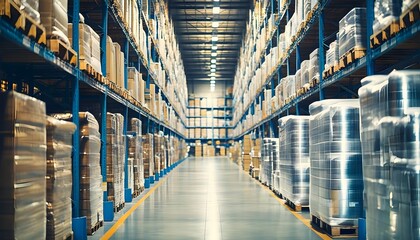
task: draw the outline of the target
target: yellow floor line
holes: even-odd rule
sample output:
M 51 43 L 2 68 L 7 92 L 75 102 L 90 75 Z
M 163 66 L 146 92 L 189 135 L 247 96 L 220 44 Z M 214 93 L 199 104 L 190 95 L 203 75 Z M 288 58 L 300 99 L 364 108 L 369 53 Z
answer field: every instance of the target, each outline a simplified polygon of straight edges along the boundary
M 267 187 L 260 183 L 260 184 L 265 190 L 269 192 L 272 197 L 274 198 L 284 207 L 290 212 L 299 220 L 306 226 L 309 228 L 321 238 L 321 239 L 326 240 L 330 240 L 333 239 L 326 234 L 316 231 L 311 225 L 310 220 L 305 218 L 300 214 L 295 211 L 294 211 L 289 207 L 286 205 L 284 201 L 274 194 L 274 192 L 272 191 Z
M 102 240 L 106 240 L 110 239 L 113 235 L 131 214 L 148 198 L 154 191 L 166 181 L 167 177 L 162 179 L 154 186 L 154 187 L 149 190 L 150 191 L 145 195 L 134 205 L 111 227 L 100 239 Z

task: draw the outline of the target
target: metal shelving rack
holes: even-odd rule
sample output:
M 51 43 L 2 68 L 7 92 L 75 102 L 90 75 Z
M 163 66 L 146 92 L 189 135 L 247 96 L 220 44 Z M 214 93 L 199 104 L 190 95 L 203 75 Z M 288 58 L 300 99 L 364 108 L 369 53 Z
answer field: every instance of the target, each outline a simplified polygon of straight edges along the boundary
M 278 137 L 278 119 L 283 116 L 291 114 L 298 115 L 309 115 L 308 106 L 312 102 L 328 98 L 353 98 L 358 97 L 357 90 L 360 86 L 360 81 L 363 77 L 375 74 L 387 74 L 394 69 L 402 69 L 408 67 L 419 66 L 420 46 L 416 41 L 420 34 L 420 20 L 410 26 L 401 30 L 393 37 L 374 49 L 370 47 L 374 14 L 373 9 L 374 0 L 359 0 L 355 1 L 347 0 L 340 1 L 334 0 L 319 0 L 312 16 L 307 22 L 306 26 L 300 33 L 290 47 L 282 61 L 276 66 L 273 74 L 268 76 L 252 101 L 245 107 L 243 112 L 239 114 L 240 118 L 232 124 L 236 129 L 249 113 L 254 113 L 255 106 L 264 100 L 263 90 L 271 90 L 274 97 L 274 88 L 279 84 L 281 78 L 295 73 L 300 67 L 301 59 L 308 59 L 309 54 L 318 47 L 319 51 L 319 84 L 297 97 L 257 123 L 235 135 L 233 139 L 240 140 L 244 135 L 252 133 L 257 137 Z M 326 48 L 333 40 L 338 30 L 338 21 L 354 7 L 365 7 L 367 11 L 367 44 L 366 55 L 327 78 L 323 78 Z M 280 1 L 270 0 L 266 10 L 267 13 L 259 29 L 260 33 L 263 27 L 267 25 L 268 20 L 272 14 L 277 14 L 278 18 L 274 25 L 275 31 L 269 35 L 261 57 L 258 62 L 259 67 L 264 61 L 264 55 L 277 44 L 276 41 L 281 33 L 294 10 L 294 0 L 287 0 L 283 8 L 278 6 Z M 237 103 L 243 101 L 243 96 L 234 96 L 233 104 L 237 107 Z M 249 87 L 250 79 L 243 79 Z M 234 107 L 234 111 L 240 111 L 240 109 Z M 254 45 L 254 55 L 256 49 Z
M 142 122 L 142 133 L 156 133 L 160 131 L 167 135 L 181 139 L 185 139 L 184 134 L 151 114 L 148 109 L 134 105 L 128 100 L 122 97 L 105 85 L 90 77 L 78 67 L 73 66 L 58 57 L 44 45 L 39 44 L 17 29 L 5 18 L 0 18 L 0 77 L 8 82 L 6 90 L 14 89 L 45 101 L 48 113 L 61 112 L 68 112 L 73 114 L 73 122 L 79 130 L 79 123 L 78 112 L 83 111 L 89 111 L 99 117 L 101 137 L 101 170 L 104 182 L 106 182 L 106 124 L 106 112 L 120 113 L 125 117 L 124 134 L 128 133 L 128 118 L 139 118 Z M 80 23 L 79 12 L 85 16 L 85 22 L 89 25 L 100 35 L 101 63 L 103 76 L 106 76 L 106 39 L 108 35 L 116 42 L 120 44 L 124 53 L 125 88 L 127 88 L 127 67 L 132 66 L 146 76 L 146 89 L 150 89 L 150 83 L 156 83 L 157 90 L 162 89 L 164 101 L 173 107 L 173 99 L 169 99 L 162 86 L 158 85 L 157 78 L 150 71 L 151 58 L 161 61 L 157 53 L 158 45 L 154 42 L 146 42 L 152 49 L 152 56 L 139 51 L 111 1 L 105 0 L 98 1 L 78 0 L 73 0 L 68 3 L 69 22 L 76 26 Z M 78 237 L 87 228 L 80 223 L 85 223 L 80 216 L 79 190 L 79 133 L 76 129 L 73 139 L 72 175 L 73 179 L 72 200 L 73 230 Z M 176 116 L 181 119 L 185 130 L 185 119 L 186 99 L 181 99 L 176 91 L 177 101 L 181 102 L 181 109 L 175 109 Z M 72 47 L 74 51 L 79 52 L 79 28 L 74 26 L 72 34 Z M 147 22 L 149 18 L 157 18 L 151 15 L 147 17 L 144 13 L 139 11 L 143 21 L 147 36 L 152 35 Z M 155 0 L 147 0 L 150 14 L 152 5 Z M 104 209 L 104 215 L 110 214 L 114 209 Z M 125 171 L 125 188 L 128 188 L 127 177 L 127 171 Z M 141 10 L 143 0 L 137 0 L 138 7 Z M 107 192 L 104 191 L 104 202 L 107 202 Z M 128 160 L 126 155 L 125 169 L 127 169 Z M 79 58 L 75 66 L 79 66 Z M 126 201 L 131 201 L 131 195 Z M 169 77 L 165 81 L 172 81 Z M 166 73 L 168 69 L 164 66 Z M 23 86 L 28 86 L 26 90 Z
M 232 120 L 232 113 L 228 114 L 230 115 L 225 114 L 224 116 L 210 116 L 212 117 L 204 116 L 192 116 L 188 115 L 186 119 L 198 119 L 202 120 L 213 119 L 212 124 L 210 127 L 202 125 L 200 126 L 187 126 L 186 129 L 193 129 L 197 128 L 204 129 L 209 129 L 211 128 L 212 132 L 212 137 L 202 138 L 188 138 L 188 140 L 191 144 L 198 140 L 202 142 L 205 141 L 212 141 L 212 146 L 216 146 L 215 140 L 219 140 L 223 143 L 220 145 L 226 146 L 229 139 L 228 133 L 229 129 L 232 129 L 232 126 L 227 125 L 221 126 L 214 126 L 214 119 L 222 119 L 225 123 Z M 234 107 L 228 105 L 227 103 L 229 99 L 233 99 L 229 96 L 221 97 L 215 99 L 224 98 L 224 106 L 200 107 L 202 106 L 187 106 L 187 109 L 197 109 L 209 111 L 218 110 L 222 110 L 226 113 L 228 111 L 232 111 Z M 220 130 L 218 129 L 225 129 L 225 136 L 219 136 L 219 138 L 214 138 L 214 129 Z M 198 97 L 194 98 L 190 97 L 189 100 L 202 99 L 202 97 Z

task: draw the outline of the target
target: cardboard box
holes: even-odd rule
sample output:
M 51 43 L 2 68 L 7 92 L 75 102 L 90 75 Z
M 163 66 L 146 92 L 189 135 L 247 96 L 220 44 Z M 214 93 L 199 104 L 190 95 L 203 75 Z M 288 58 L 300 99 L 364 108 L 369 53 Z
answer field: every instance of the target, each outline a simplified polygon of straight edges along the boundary
M 115 49 L 112 40 L 108 35 L 107 37 L 107 44 L 106 46 L 107 56 L 106 62 L 107 60 L 106 69 L 106 76 L 110 82 L 116 83 L 116 64 Z

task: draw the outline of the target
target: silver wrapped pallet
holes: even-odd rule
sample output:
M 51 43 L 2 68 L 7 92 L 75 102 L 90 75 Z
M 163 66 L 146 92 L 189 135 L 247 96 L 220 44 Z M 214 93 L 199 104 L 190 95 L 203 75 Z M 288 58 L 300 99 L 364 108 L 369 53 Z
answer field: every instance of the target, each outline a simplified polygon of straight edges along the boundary
M 0 202 L 1 206 L 0 217 L 1 221 L 0 228 L 0 238 L 5 239 L 45 239 L 46 235 L 46 183 L 45 179 L 46 173 L 46 110 L 44 102 L 38 100 L 34 98 L 12 91 L 10 92 L 0 93 L 0 117 L 1 121 L 0 128 Z
M 309 169 L 310 165 L 309 154 L 309 116 L 287 116 L 279 119 L 280 165 L 280 184 L 279 182 L 280 193 L 285 198 L 292 202 L 296 206 L 309 206 Z
M 71 122 L 59 120 L 53 117 L 47 117 L 47 173 L 46 178 L 47 190 L 47 194 L 46 198 L 47 202 L 47 216 L 46 233 L 47 239 L 66 239 L 72 236 L 72 212 L 71 203 L 72 181 L 72 136 L 77 126 Z
M 278 154 L 279 148 L 278 139 L 276 138 L 264 138 L 263 141 L 263 147 L 261 165 L 262 170 L 261 170 L 260 174 L 260 178 L 262 183 L 267 185 L 268 186 L 273 186 L 273 182 L 274 178 L 273 173 L 273 163 L 275 160 L 278 168 Z
M 363 170 L 365 191 L 364 193 L 368 239 L 419 239 L 419 178 L 418 170 L 419 162 L 419 156 L 418 107 L 420 107 L 420 70 L 393 71 L 389 76 L 381 75 L 365 77 L 362 81 L 362 86 L 359 90 L 361 109 L 361 133 L 363 160 Z M 417 146 L 415 140 L 417 136 Z
M 132 139 L 129 140 L 129 158 L 133 158 L 133 190 L 139 193 L 144 189 L 144 167 L 143 162 L 142 139 L 142 124 L 140 120 L 136 118 L 131 118 L 131 131 L 135 133 Z
M 354 8 L 340 20 L 339 25 L 339 31 L 337 41 L 338 39 L 339 56 L 340 58 L 353 49 L 366 49 L 366 8 Z
M 359 102 L 357 99 L 345 100 L 341 99 L 339 100 L 325 100 L 312 103 L 309 107 L 310 114 L 314 117 L 310 119 L 309 127 L 310 141 L 310 207 L 311 215 L 331 226 L 357 226 L 358 218 L 363 216 L 363 188 L 361 148 L 359 128 Z
M 99 129 L 99 124 L 93 115 L 88 112 L 79 112 L 80 150 L 80 205 L 80 212 L 81 216 L 86 216 L 87 220 L 87 232 L 91 233 L 93 228 L 103 220 L 103 203 L 102 180 L 100 161 L 100 151 L 101 145 Z

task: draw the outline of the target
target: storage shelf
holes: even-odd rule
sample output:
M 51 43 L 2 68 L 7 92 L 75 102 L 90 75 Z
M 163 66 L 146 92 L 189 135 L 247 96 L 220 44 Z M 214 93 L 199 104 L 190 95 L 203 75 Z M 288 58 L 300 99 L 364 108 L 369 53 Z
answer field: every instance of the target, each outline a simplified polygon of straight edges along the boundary
M 327 78 L 322 80 L 321 84 L 311 89 L 304 94 L 294 99 L 289 103 L 285 105 L 273 113 L 268 117 L 244 131 L 244 132 L 234 137 L 234 139 L 238 139 L 251 132 L 262 125 L 278 117 L 297 104 L 308 98 L 313 96 L 319 92 L 320 86 L 324 88 L 339 82 L 347 77 L 348 77 L 365 67 L 367 63 L 367 56 L 364 56 L 345 68 L 337 72 L 333 75 Z M 397 35 L 385 42 L 380 46 L 372 50 L 372 58 L 379 61 L 381 57 L 389 53 L 390 51 L 399 46 L 404 45 L 407 40 L 412 39 L 414 42 L 420 34 L 420 21 L 418 21 L 409 27 L 400 31 Z M 239 124 L 237 123 L 235 127 Z

